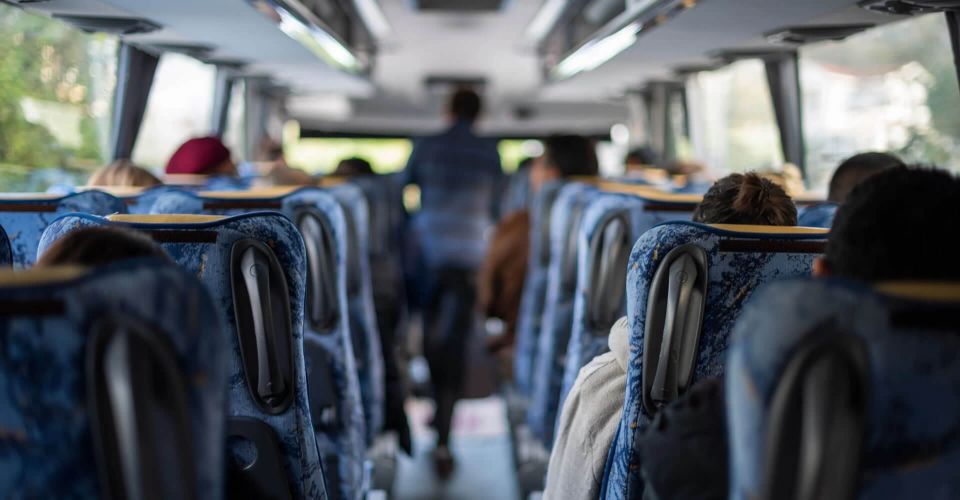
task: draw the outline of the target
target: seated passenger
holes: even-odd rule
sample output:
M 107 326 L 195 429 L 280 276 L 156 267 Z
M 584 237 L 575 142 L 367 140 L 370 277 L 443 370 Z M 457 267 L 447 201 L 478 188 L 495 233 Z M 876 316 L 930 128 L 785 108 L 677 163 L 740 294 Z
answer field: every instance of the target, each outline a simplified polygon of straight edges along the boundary
M 952 256 L 950 246 L 943 243 L 946 236 L 938 226 L 942 220 L 954 220 L 959 216 L 955 201 L 960 198 L 960 180 L 945 171 L 898 166 L 873 175 L 844 195 L 845 202 L 838 211 L 824 256 L 814 262 L 813 275 L 817 277 L 833 276 L 869 282 L 897 280 L 960 280 L 960 263 Z M 723 393 L 721 381 L 714 379 L 699 382 L 685 395 L 664 409 L 637 440 L 643 459 L 641 474 L 652 496 L 663 500 L 724 499 L 728 493 L 727 460 Z
M 127 160 L 117 160 L 108 165 L 97 170 L 91 175 L 86 184 L 89 187 L 119 186 L 140 187 L 151 187 L 163 184 L 160 180 L 147 170 L 138 166 Z
M 594 499 L 598 497 L 609 448 L 619 425 L 625 396 L 627 365 L 629 357 L 629 329 L 626 316 L 617 321 L 611 329 L 608 339 L 610 351 L 595 358 L 581 370 L 564 404 L 557 433 L 549 464 L 544 499 Z M 792 200 L 779 185 L 754 173 L 730 175 L 716 182 L 704 196 L 693 217 L 695 222 L 719 224 L 796 225 L 797 210 Z
M 35 267 L 45 267 L 65 265 L 74 265 L 94 267 L 105 265 L 121 260 L 136 258 L 159 258 L 167 262 L 173 263 L 165 251 L 146 234 L 132 230 L 115 227 L 87 227 L 73 231 L 49 246 L 36 262 Z
M 237 168 L 231 157 L 231 152 L 218 137 L 209 136 L 189 139 L 178 148 L 168 161 L 165 170 L 165 174 L 181 174 L 219 176 L 237 176 Z
M 829 185 L 828 201 L 838 204 L 844 204 L 852 189 L 871 176 L 886 169 L 896 167 L 903 167 L 904 163 L 898 158 L 887 153 L 869 152 L 855 155 L 843 161 L 834 172 Z
M 253 187 L 290 186 L 308 186 L 316 183 L 314 178 L 308 173 L 300 169 L 291 167 L 286 161 L 283 146 L 279 143 L 268 138 L 263 139 L 258 157 L 265 162 L 265 169 L 261 169 L 262 175 L 254 181 Z
M 332 175 L 348 177 L 359 176 L 374 175 L 374 172 L 369 162 L 361 158 L 355 157 L 341 160 Z
M 531 225 L 529 212 L 525 209 L 516 211 L 506 217 L 497 225 L 480 271 L 478 285 L 478 302 L 480 310 L 488 317 L 501 319 L 505 323 L 504 334 L 490 339 L 487 346 L 491 352 L 508 354 L 513 345 L 516 325 L 528 261 Z M 536 159 L 530 168 L 530 190 L 535 194 L 546 182 L 577 176 L 598 176 L 598 163 L 593 143 L 584 137 L 572 135 L 558 135 L 546 139 L 544 154 Z

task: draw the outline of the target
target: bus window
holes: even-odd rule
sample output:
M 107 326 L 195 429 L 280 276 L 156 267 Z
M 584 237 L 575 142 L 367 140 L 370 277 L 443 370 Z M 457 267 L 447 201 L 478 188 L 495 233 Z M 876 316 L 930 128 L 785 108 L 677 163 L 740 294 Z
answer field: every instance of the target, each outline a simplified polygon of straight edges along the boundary
M 825 190 L 833 170 L 843 159 L 859 152 L 872 150 L 893 152 L 912 162 L 934 163 L 957 171 L 960 167 L 960 102 L 947 25 L 942 15 L 928 15 L 878 27 L 840 42 L 825 42 L 801 48 L 800 52 L 804 129 L 807 151 L 807 172 L 809 186 L 814 189 Z
M 134 162 L 148 167 L 162 168 L 178 146 L 191 137 L 210 134 L 215 83 L 215 67 L 177 53 L 167 53 L 162 56 L 156 71 L 141 129 L 132 155 Z M 234 160 L 239 159 L 242 151 L 233 150 Z
M 108 161 L 112 104 L 116 80 L 117 40 L 102 34 L 87 34 L 51 18 L 30 14 L 20 9 L 0 4 L 0 191 L 42 191 L 54 184 L 83 183 L 90 171 Z
M 284 149 L 287 162 L 294 167 L 302 169 L 312 174 L 325 174 L 333 172 L 341 160 L 353 157 L 359 157 L 369 161 L 375 173 L 382 174 L 394 173 L 403 170 L 412 149 L 412 141 L 404 138 L 353 138 L 347 137 L 313 138 L 303 137 L 290 139 L 285 133 Z
M 699 124 L 698 156 L 713 170 L 719 174 L 752 170 L 780 170 L 784 161 L 774 112 L 763 64 L 758 60 L 743 60 L 715 71 L 702 72 L 692 76 L 688 84 L 693 86 L 698 97 L 693 112 L 698 114 Z

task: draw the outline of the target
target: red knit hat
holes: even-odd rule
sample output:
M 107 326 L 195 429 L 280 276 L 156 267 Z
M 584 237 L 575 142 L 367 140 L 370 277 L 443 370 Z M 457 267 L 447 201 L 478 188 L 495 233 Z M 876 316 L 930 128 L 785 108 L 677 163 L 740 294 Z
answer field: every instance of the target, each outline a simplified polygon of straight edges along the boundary
M 166 174 L 209 174 L 210 170 L 231 158 L 230 152 L 219 138 L 210 136 L 190 139 L 181 145 L 168 161 L 165 170 Z

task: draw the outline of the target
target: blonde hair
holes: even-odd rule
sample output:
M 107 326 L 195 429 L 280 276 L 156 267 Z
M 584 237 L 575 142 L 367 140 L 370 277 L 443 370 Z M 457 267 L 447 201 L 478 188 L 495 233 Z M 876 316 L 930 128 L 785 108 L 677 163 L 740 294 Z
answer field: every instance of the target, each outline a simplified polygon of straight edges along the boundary
M 128 160 L 117 160 L 107 166 L 101 168 L 94 172 L 88 180 L 87 187 L 110 186 L 149 187 L 163 184 L 159 179 L 148 171 L 134 164 Z

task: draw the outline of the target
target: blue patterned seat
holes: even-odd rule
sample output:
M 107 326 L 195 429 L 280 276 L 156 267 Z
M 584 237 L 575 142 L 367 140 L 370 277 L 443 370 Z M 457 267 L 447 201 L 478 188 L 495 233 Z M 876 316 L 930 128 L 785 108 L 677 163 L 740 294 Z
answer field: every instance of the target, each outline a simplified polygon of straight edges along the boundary
M 345 218 L 347 230 L 346 279 L 350 328 L 353 338 L 366 423 L 368 445 L 372 444 L 374 439 L 383 429 L 384 417 L 384 363 L 374 305 L 369 254 L 369 208 L 362 190 L 353 184 L 340 184 L 327 190 L 341 203 Z
M 10 241 L 6 232 L 1 225 L 0 227 L 0 266 L 5 267 L 11 267 L 13 258 Z
M 798 226 L 810 227 L 831 228 L 839 205 L 832 203 L 822 203 L 814 205 L 798 207 Z
M 547 288 L 547 271 L 550 261 L 550 219 L 552 207 L 563 184 L 559 181 L 545 184 L 534 197 L 531 210 L 531 233 L 530 256 L 521 301 L 515 343 L 514 381 L 516 389 L 521 396 L 529 396 L 532 388 L 534 357 L 537 347 Z
M 339 471 L 338 475 L 327 474 L 328 490 L 339 490 L 342 498 L 353 498 L 364 490 L 364 464 L 366 452 L 366 432 L 354 346 L 350 325 L 342 311 L 347 311 L 346 290 L 348 229 L 342 205 L 329 191 L 316 188 L 274 189 L 243 193 L 194 193 L 176 189 L 157 197 L 150 208 L 153 213 L 171 213 L 235 215 L 257 210 L 270 210 L 282 213 L 297 224 L 301 231 L 307 230 L 305 224 L 311 225 L 312 235 L 304 234 L 310 259 L 333 258 L 332 263 L 315 266 L 310 271 L 311 292 L 307 294 L 310 305 L 305 325 L 304 342 L 310 389 L 334 384 L 334 394 L 315 394 L 311 401 L 318 444 L 327 471 Z M 322 271 L 327 265 L 335 267 L 334 271 L 324 275 Z M 335 418 L 326 417 L 330 409 L 334 410 Z M 326 301 L 334 301 L 334 306 L 324 305 Z M 334 287 L 326 292 L 325 283 Z M 317 222 L 315 226 L 305 218 Z M 323 241 L 328 234 L 331 241 Z
M 605 192 L 591 200 L 585 211 L 578 236 L 577 283 L 571 332 L 565 362 L 552 377 L 562 376 L 563 383 L 557 408 L 562 408 L 567 395 L 572 387 L 580 370 L 596 356 L 608 351 L 608 334 L 615 321 L 626 314 L 625 298 L 627 263 L 633 244 L 643 233 L 657 225 L 668 221 L 689 220 L 698 203 L 699 197 L 649 194 L 640 195 L 623 192 Z
M 642 485 L 637 474 L 639 458 L 632 450 L 637 431 L 647 424 L 656 408 L 676 398 L 678 392 L 701 379 L 721 375 L 729 335 L 743 306 L 759 286 L 771 281 L 808 275 L 813 259 L 823 251 L 827 231 L 821 229 L 760 226 L 706 225 L 689 222 L 671 222 L 657 226 L 643 234 L 634 246 L 630 256 L 627 279 L 627 313 L 630 332 L 630 353 L 623 413 L 617 434 L 610 448 L 602 489 L 604 498 L 620 499 L 642 497 Z M 667 314 L 671 303 L 677 308 L 673 315 Z M 668 300 L 668 293 L 677 296 Z
M 812 279 L 783 282 L 769 286 L 748 305 L 736 326 L 727 359 L 726 398 L 732 466 L 730 499 L 787 498 L 780 493 L 804 490 L 813 493 L 809 498 L 857 498 L 867 500 L 907 498 L 943 499 L 960 498 L 960 393 L 960 284 L 887 283 L 874 290 L 855 283 Z M 800 449 L 806 451 L 803 462 L 795 461 Z M 798 474 L 812 479 L 808 482 L 798 481 Z
M 87 191 L 63 196 L 29 195 L 22 196 L 18 195 L 0 198 L 0 225 L 6 230 L 12 250 L 14 268 L 29 268 L 36 260 L 38 243 L 45 228 L 59 215 L 72 212 L 105 215 L 128 212 L 122 200 L 101 191 Z
M 223 474 L 227 344 L 215 306 L 204 286 L 183 270 L 152 259 L 125 261 L 91 271 L 72 267 L 0 272 L 0 410 L 0 498 L 123 498 L 133 491 L 150 492 L 140 498 L 224 498 Z M 108 408 L 120 403 L 133 403 L 124 412 L 110 412 Z M 124 431 L 129 418 L 138 423 L 132 434 Z M 139 452 L 130 460 L 119 459 L 120 452 Z M 131 469 L 130 464 L 141 464 L 142 470 Z M 164 380 L 159 391 L 155 381 Z M 128 491 L 118 491 L 125 482 Z
M 592 185 L 576 182 L 565 184 L 559 192 L 553 205 L 549 228 L 550 260 L 547 270 L 546 295 L 533 365 L 533 380 L 530 405 L 527 414 L 527 423 L 534 437 L 549 449 L 553 440 L 553 431 L 561 380 L 556 366 L 562 367 L 570 332 L 573 312 L 573 302 L 576 286 L 577 233 L 585 207 L 591 197 L 597 195 L 597 189 Z
M 234 464 L 229 484 L 234 494 L 256 492 L 298 498 L 320 499 L 326 496 L 323 471 L 309 405 L 303 338 L 307 260 L 303 238 L 290 220 L 278 213 L 252 213 L 229 218 L 189 215 L 150 216 L 146 215 L 115 216 L 109 219 L 84 214 L 65 215 L 52 223 L 44 234 L 40 245 L 41 251 L 71 231 L 83 227 L 117 224 L 151 234 L 182 268 L 198 277 L 208 288 L 226 331 L 229 344 L 227 401 L 229 454 Z M 286 475 L 287 484 L 275 480 Z

